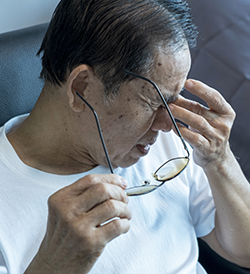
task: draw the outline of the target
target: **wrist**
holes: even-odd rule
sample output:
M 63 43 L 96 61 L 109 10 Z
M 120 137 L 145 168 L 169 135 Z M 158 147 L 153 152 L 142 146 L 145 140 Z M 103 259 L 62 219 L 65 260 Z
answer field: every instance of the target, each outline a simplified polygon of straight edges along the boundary
M 214 160 L 207 163 L 203 168 L 204 172 L 209 176 L 218 174 L 219 175 L 225 177 L 226 177 L 230 174 L 231 170 L 235 168 L 235 163 L 237 162 L 230 148 L 229 144 L 228 144 L 225 150 L 224 154 Z
M 45 274 L 43 273 L 50 274 L 55 273 L 55 271 L 41 258 L 42 257 L 37 254 L 32 261 L 24 273 L 25 274 Z

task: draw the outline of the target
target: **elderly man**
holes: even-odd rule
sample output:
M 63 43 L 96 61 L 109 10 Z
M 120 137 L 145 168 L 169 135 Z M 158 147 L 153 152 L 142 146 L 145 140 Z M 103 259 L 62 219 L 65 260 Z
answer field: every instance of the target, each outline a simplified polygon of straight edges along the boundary
M 221 256 L 243 267 L 250 267 L 250 200 L 250 187 L 231 151 L 228 142 L 230 131 L 235 115 L 232 109 L 218 92 L 198 81 L 187 79 L 191 63 L 189 49 L 194 43 L 196 34 L 186 4 L 179 1 L 157 0 L 62 0 L 55 11 L 39 52 L 42 56 L 43 68 L 41 75 L 46 83 L 31 114 L 15 118 L 5 124 L 0 133 L 1 207 L 0 246 L 0 273 L 127 273 L 206 273 L 197 261 L 198 251 L 196 238 L 201 237 Z M 184 87 L 207 102 L 208 108 L 186 99 L 179 94 Z M 180 121 L 177 127 L 174 117 Z

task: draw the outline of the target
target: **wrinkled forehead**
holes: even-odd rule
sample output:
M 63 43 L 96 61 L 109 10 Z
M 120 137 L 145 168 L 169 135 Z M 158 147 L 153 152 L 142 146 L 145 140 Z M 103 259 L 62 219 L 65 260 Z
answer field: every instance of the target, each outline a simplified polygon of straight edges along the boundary
M 160 48 L 155 58 L 153 67 L 152 72 L 150 76 L 151 80 L 155 82 L 162 92 L 169 96 L 176 96 L 180 93 L 184 86 L 189 71 L 191 66 L 191 61 L 190 52 L 188 47 L 184 47 L 175 51 L 169 49 L 165 50 L 164 48 Z

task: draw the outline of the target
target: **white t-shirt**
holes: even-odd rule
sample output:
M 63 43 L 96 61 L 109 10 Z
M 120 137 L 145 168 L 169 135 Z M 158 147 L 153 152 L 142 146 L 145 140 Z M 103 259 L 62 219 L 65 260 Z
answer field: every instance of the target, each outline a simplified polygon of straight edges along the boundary
M 138 197 L 130 197 L 129 207 L 132 213 L 131 227 L 128 233 L 124 234 L 110 242 L 90 272 L 92 274 L 134 274 L 141 273 L 145 274 L 200 273 L 206 273 L 197 260 L 198 256 L 197 237 L 201 237 L 210 233 L 214 226 L 215 207 L 207 180 L 201 168 L 195 165 L 191 157 L 188 167 L 178 176 L 154 192 Z M 45 234 L 48 210 L 47 205 L 47 198 L 59 189 L 71 184 L 80 178 L 90 173 L 97 174 L 110 173 L 107 167 L 99 166 L 86 173 L 65 176 L 46 173 L 27 166 L 19 158 L 6 137 L 7 133 L 12 130 L 26 118 L 26 116 L 20 116 L 11 120 L 0 129 L 0 274 L 19 274 L 23 273 L 35 255 Z M 126 169 L 119 168 L 115 169 L 115 173 L 125 177 L 131 186 L 138 184 L 142 178 L 150 178 L 152 172 L 170 157 L 182 156 L 184 152 L 179 139 L 175 134 L 171 133 L 160 133 L 158 140 L 147 156 L 140 159 L 138 163 Z

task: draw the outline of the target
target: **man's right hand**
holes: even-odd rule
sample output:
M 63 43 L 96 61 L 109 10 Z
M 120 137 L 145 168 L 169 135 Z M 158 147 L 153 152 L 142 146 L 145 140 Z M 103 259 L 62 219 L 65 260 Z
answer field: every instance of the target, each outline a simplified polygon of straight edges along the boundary
M 88 175 L 73 184 L 62 189 L 57 192 L 50 197 L 48 202 L 49 208 L 49 215 L 46 233 L 39 250 L 39 251 L 24 274 L 48 273 L 58 273 L 62 274 L 77 273 L 88 273 L 101 254 L 106 244 L 118 236 L 128 231 L 130 226 L 131 213 L 127 205 L 128 199 L 124 191 L 126 187 L 126 181 L 117 175 Z

